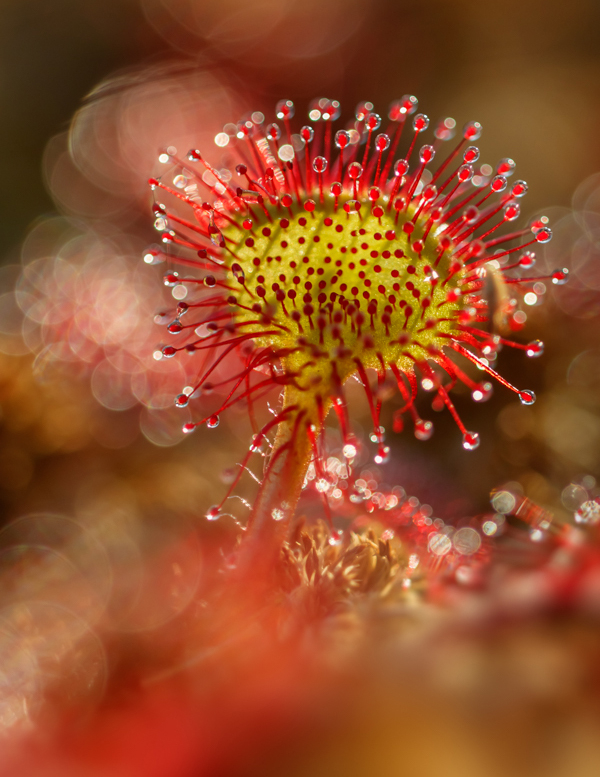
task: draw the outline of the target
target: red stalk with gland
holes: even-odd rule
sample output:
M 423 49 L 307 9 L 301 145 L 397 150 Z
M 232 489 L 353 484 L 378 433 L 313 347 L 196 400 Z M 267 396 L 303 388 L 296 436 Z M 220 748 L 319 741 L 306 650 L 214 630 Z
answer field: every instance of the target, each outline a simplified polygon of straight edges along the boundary
M 174 402 L 182 408 L 213 386 L 211 379 L 221 362 L 235 352 L 241 363 L 225 380 L 227 395 L 219 407 L 183 428 L 188 433 L 200 426 L 216 427 L 220 415 L 233 405 L 247 403 L 255 438 L 240 470 L 240 476 L 253 453 L 274 436 L 272 448 L 247 527 L 247 536 L 273 548 L 287 535 L 311 459 L 320 478 L 328 477 L 323 464 L 323 421 L 332 408 L 338 417 L 346 457 L 351 461 L 356 453 L 343 385 L 353 375 L 363 384 L 373 423 L 379 464 L 388 457 L 379 420 L 385 384 L 393 378 L 404 404 L 394 417 L 394 429 L 401 430 L 405 414 L 412 418 L 416 437 L 428 440 L 434 425 L 420 417 L 415 405 L 419 380 L 435 391 L 434 404 L 447 407 L 462 434 L 465 449 L 478 447 L 479 435 L 466 429 L 448 393 L 458 381 L 468 386 L 476 402 L 490 397 L 491 382 L 476 382 L 460 367 L 460 361 L 473 363 L 529 405 L 536 399 L 531 391 L 516 389 L 490 366 L 502 344 L 539 356 L 544 348 L 539 341 L 523 345 L 504 338 L 499 332 L 522 327 L 514 291 L 528 290 L 543 277 L 523 274 L 536 262 L 531 246 L 551 240 L 546 218 L 516 230 L 508 226 L 520 216 L 519 200 L 528 191 L 525 181 L 508 182 L 515 162 L 504 158 L 494 173 L 487 165 L 478 170 L 480 125 L 470 121 L 437 168 L 433 163 L 454 133 L 455 121 L 446 118 L 437 125 L 430 143 L 421 143 L 430 119 L 417 111 L 417 98 L 408 95 L 390 106 L 386 129 L 371 103 L 362 103 L 347 129 L 333 129 L 341 111 L 338 101 L 319 99 L 310 106 L 310 123 L 294 131 L 294 105 L 289 99 L 278 102 L 275 123 L 267 124 L 260 113 L 227 128 L 214 139 L 223 156 L 216 165 L 195 149 L 182 158 L 170 147 L 158 157 L 166 172 L 148 181 L 155 194 L 154 212 L 163 245 L 145 253 L 148 263 L 168 262 L 164 284 L 186 290 L 167 329 L 173 341 L 162 349 L 162 358 L 198 357 L 200 377 Z M 261 429 L 255 423 L 253 405 L 274 388 L 282 392 L 280 409 Z M 239 475 L 220 504 L 210 509 L 208 517 L 215 520 L 238 483 Z M 561 268 L 548 277 L 555 283 L 564 283 L 568 271 Z M 372 387 L 367 370 L 376 372 L 376 385 Z

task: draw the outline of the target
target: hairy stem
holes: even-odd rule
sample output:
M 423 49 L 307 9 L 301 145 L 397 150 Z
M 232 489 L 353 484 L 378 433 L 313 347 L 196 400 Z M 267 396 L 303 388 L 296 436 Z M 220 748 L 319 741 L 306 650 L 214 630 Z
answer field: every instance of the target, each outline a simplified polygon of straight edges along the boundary
M 295 407 L 294 411 L 288 412 L 279 424 L 270 459 L 253 508 L 248 526 L 245 547 L 240 557 L 248 563 L 260 561 L 268 569 L 276 559 L 280 547 L 289 535 L 307 471 L 313 453 L 308 428 L 311 424 L 315 435 L 319 435 L 322 429 L 322 420 L 316 418 L 314 397 L 289 385 L 284 392 L 283 409 Z

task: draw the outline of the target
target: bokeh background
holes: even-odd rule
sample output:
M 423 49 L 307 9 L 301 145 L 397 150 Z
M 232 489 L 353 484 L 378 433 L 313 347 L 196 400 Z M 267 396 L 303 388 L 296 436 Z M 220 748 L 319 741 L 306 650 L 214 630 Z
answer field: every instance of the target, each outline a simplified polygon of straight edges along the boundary
M 570 284 L 548 290 L 529 310 L 524 338 L 545 340 L 546 353 L 533 361 L 507 348 L 500 354 L 499 371 L 517 385 L 536 391 L 537 405 L 527 409 L 499 386 L 488 405 L 474 405 L 467 394 L 455 400 L 468 428 L 480 431 L 483 443 L 475 454 L 462 450 L 459 433 L 448 414 L 435 415 L 436 433 L 429 443 L 418 443 L 409 432 L 387 438 L 393 454 L 380 477 L 390 485 L 401 485 L 447 520 L 488 511 L 490 490 L 509 483 L 566 521 L 586 496 L 599 494 L 600 456 L 600 5 L 594 0 L 506 0 L 500 3 L 465 0 L 270 0 L 205 2 L 201 0 L 0 0 L 0 146 L 3 152 L 2 237 L 0 276 L 0 503 L 2 526 L 0 549 L 13 562 L 14 521 L 20 518 L 23 575 L 13 589 L 36 598 L 52 574 L 57 596 L 70 611 L 69 640 L 55 615 L 29 616 L 50 635 L 62 634 L 56 662 L 77 644 L 86 646 L 82 665 L 104 669 L 75 677 L 63 696 L 79 700 L 83 687 L 97 689 L 85 699 L 101 699 L 108 669 L 87 599 L 61 599 L 74 580 L 93 591 L 92 599 L 115 633 L 147 633 L 184 612 L 196 592 L 202 555 L 190 525 L 208 541 L 222 541 L 229 527 L 202 524 L 204 511 L 217 500 L 247 444 L 247 427 L 240 416 L 182 441 L 178 432 L 185 418 L 171 407 L 186 375 L 151 359 L 163 335 L 153 320 L 165 302 L 159 276 L 141 260 L 146 246 L 154 240 L 146 181 L 155 171 L 158 150 L 166 146 L 208 148 L 223 125 L 254 109 L 269 115 L 278 99 L 292 98 L 303 116 L 312 97 L 325 95 L 342 101 L 342 120 L 349 120 L 358 101 L 370 99 L 382 115 L 390 101 L 411 92 L 432 120 L 450 114 L 461 125 L 472 118 L 483 123 L 482 159 L 492 164 L 509 155 L 530 187 L 522 206 L 525 217 L 548 214 L 556 237 L 537 257 L 540 271 L 569 267 Z M 177 586 L 172 563 L 161 569 L 156 589 L 138 595 L 148 557 L 171 540 L 177 540 Z M 357 428 L 368 434 L 366 407 L 358 404 L 353 413 Z M 0 633 L 11 633 L 11 597 L 5 600 Z M 389 403 L 383 423 L 390 428 L 393 403 Z M 241 491 L 252 494 L 251 480 Z

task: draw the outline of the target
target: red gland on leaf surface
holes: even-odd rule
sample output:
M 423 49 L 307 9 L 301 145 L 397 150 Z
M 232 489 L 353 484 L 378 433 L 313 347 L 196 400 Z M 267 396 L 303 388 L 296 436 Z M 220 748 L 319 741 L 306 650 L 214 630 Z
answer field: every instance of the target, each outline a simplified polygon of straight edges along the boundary
M 242 362 L 219 386 L 226 389 L 226 399 L 203 419 L 184 425 L 187 433 L 201 425 L 216 427 L 220 414 L 240 401 L 252 405 L 275 386 L 285 390 L 282 408 L 261 430 L 257 428 L 248 457 L 277 428 L 277 436 L 254 512 L 262 510 L 276 521 L 289 517 L 301 490 L 303 475 L 288 489 L 293 468 L 304 472 L 312 457 L 321 477 L 323 421 L 332 407 L 338 417 L 347 457 L 357 454 L 344 395 L 344 381 L 355 374 L 363 385 L 372 416 L 379 464 L 388 458 L 380 421 L 384 380 L 393 379 L 404 402 L 393 423 L 400 431 L 405 413 L 411 416 L 418 439 L 431 438 L 433 424 L 420 418 L 415 403 L 419 383 L 435 394 L 434 405 L 447 407 L 461 431 L 465 450 L 476 449 L 480 437 L 465 428 L 448 393 L 458 381 L 468 386 L 475 401 L 482 402 L 491 394 L 491 383 L 474 381 L 459 365 L 466 359 L 518 395 L 524 404 L 533 404 L 535 394 L 515 388 L 490 367 L 501 344 L 538 356 L 544 348 L 539 341 L 523 345 L 503 338 L 505 330 L 519 331 L 525 319 L 513 292 L 530 289 L 546 278 L 523 275 L 536 261 L 530 246 L 552 239 L 545 217 L 526 227 L 512 228 L 528 185 L 523 181 L 508 182 L 516 164 L 508 158 L 501 161 L 495 173 L 488 164 L 478 168 L 480 123 L 469 122 L 441 163 L 442 146 L 455 135 L 454 119 L 442 119 L 427 142 L 422 142 L 430 123 L 411 95 L 391 104 L 386 123 L 369 102 L 360 104 L 350 125 L 334 130 L 341 108 L 336 100 L 318 99 L 310 106 L 309 125 L 294 127 L 295 104 L 285 99 L 276 104 L 276 123 L 267 123 L 261 112 L 235 125 L 230 124 L 214 138 L 221 157 L 215 164 L 195 149 L 182 158 L 170 147 L 158 157 L 166 172 L 148 181 L 155 194 L 155 228 L 161 233 L 163 248 L 146 253 L 147 262 L 169 262 L 164 280 L 181 298 L 168 329 L 172 342 L 162 349 L 163 358 L 197 354 L 202 373 L 189 393 L 193 399 L 207 388 L 218 365 L 234 352 Z M 562 268 L 548 277 L 555 283 L 565 282 L 567 271 Z M 366 370 L 377 372 L 377 387 L 372 387 Z M 179 395 L 174 403 L 186 407 L 187 395 Z

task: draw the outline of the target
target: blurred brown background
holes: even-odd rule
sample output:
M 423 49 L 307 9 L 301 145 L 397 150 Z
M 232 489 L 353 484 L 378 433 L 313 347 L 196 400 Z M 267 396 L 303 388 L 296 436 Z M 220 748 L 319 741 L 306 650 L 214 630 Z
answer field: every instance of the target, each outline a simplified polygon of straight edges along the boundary
M 483 123 L 482 160 L 492 164 L 509 155 L 531 188 L 522 205 L 524 219 L 547 211 L 556 237 L 538 257 L 540 271 L 569 266 L 570 284 L 547 292 L 544 304 L 527 310 L 529 322 L 520 340 L 544 339 L 547 353 L 533 361 L 507 347 L 499 356 L 499 371 L 521 388 L 534 389 L 539 401 L 528 409 L 500 385 L 484 407 L 457 391 L 455 400 L 467 427 L 482 433 L 478 452 L 465 452 L 449 413 L 434 414 L 423 396 L 421 414 L 436 421 L 431 442 L 416 442 L 410 430 L 388 437 L 393 456 L 380 475 L 389 485 L 400 484 L 446 520 L 489 510 L 489 490 L 509 481 L 567 520 L 600 479 L 600 8 L 599 0 L 427 0 L 0 0 L 0 143 L 3 175 L 0 288 L 0 523 L 23 518 L 0 532 L 2 607 L 0 611 L 0 725 L 8 728 L 34 710 L 48 677 L 55 679 L 53 707 L 80 710 L 121 696 L 119 669 L 168 665 L 202 634 L 202 595 L 211 571 L 206 548 L 226 537 L 232 523 L 204 521 L 204 511 L 220 498 L 248 441 L 248 420 L 233 413 L 214 432 L 204 429 L 174 445 L 184 419 L 171 405 L 178 390 L 159 369 L 125 371 L 137 352 L 161 338 L 151 321 L 161 302 L 160 276 L 140 261 L 144 246 L 154 240 L 146 184 L 162 144 L 205 145 L 224 122 L 236 121 L 249 107 L 269 112 L 280 97 L 296 100 L 299 123 L 312 96 L 339 98 L 345 123 L 358 100 L 372 100 L 383 115 L 389 101 L 414 92 L 431 120 L 450 114 L 461 125 L 472 118 Z M 217 730 L 215 751 L 246 753 L 243 736 L 256 747 L 256 774 L 265 774 L 264 758 L 273 759 L 273 773 L 310 774 L 367 773 L 398 774 L 398 764 L 432 764 L 423 774 L 597 775 L 598 750 L 596 702 L 578 704 L 600 688 L 596 620 L 588 633 L 586 617 L 567 629 L 553 610 L 541 627 L 535 618 L 547 605 L 546 588 L 537 579 L 499 588 L 506 606 L 479 611 L 468 598 L 449 628 L 425 607 L 425 643 L 411 642 L 406 611 L 399 607 L 379 621 L 366 611 L 320 642 L 311 635 L 300 648 L 324 661 L 320 695 L 305 694 L 301 662 L 283 660 L 291 680 L 255 671 L 253 650 L 239 652 L 241 670 L 240 705 L 218 695 L 224 674 L 200 662 L 200 699 L 212 671 L 216 692 L 208 685 L 205 728 L 190 716 L 189 741 Z M 181 704 L 158 696 L 157 731 L 177 755 Z M 121 755 L 148 759 L 147 729 L 115 719 Z M 277 689 L 294 714 L 305 705 L 306 730 L 322 747 L 306 747 L 293 717 L 281 716 Z M 273 742 L 279 727 L 288 730 L 298 764 L 284 763 Z M 354 427 L 367 439 L 366 407 L 356 403 L 353 412 Z M 599 586 L 596 560 L 587 594 L 596 617 Z M 142 404 L 156 380 L 164 388 L 159 405 Z M 387 403 L 382 422 L 390 428 L 393 402 Z M 101 735 L 89 761 L 103 758 Z M 160 764 L 147 764 L 141 774 L 160 774 Z M 82 775 L 73 764 L 54 773 Z M 368 635 L 362 662 L 358 634 Z M 367 443 L 364 466 L 376 451 Z M 170 366 L 174 384 L 184 378 Z

